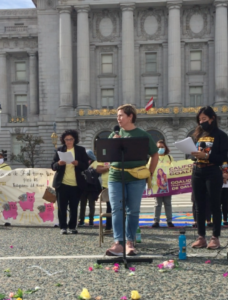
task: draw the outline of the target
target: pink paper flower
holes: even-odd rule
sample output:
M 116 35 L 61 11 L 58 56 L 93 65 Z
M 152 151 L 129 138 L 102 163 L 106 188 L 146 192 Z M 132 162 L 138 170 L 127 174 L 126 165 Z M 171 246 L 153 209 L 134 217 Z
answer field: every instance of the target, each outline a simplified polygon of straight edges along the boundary
M 119 264 L 117 263 L 115 263 L 114 266 L 119 268 Z
M 133 272 L 135 271 L 135 267 L 129 267 L 129 270 Z
M 93 271 L 93 268 L 91 267 L 88 268 L 89 271 Z
M 165 268 L 170 269 L 174 268 L 174 263 L 168 263 Z
M 11 248 L 13 248 L 12 244 L 10 247 Z
M 15 293 L 11 292 L 9 294 L 9 298 L 13 298 L 14 294 Z
M 164 265 L 162 264 L 160 264 L 156 266 L 160 269 L 163 269 L 164 267 Z
M 115 267 L 114 265 L 113 270 L 118 270 L 120 268 L 116 266 Z
M 127 296 L 123 296 L 122 295 L 121 300 L 127 300 Z
M 227 277 L 228 275 L 228 273 L 227 272 L 223 274 L 223 277 Z
M 105 267 L 106 270 L 110 270 L 110 267 Z
M 212 261 L 209 260 L 205 261 L 206 264 L 210 264 L 211 262 Z

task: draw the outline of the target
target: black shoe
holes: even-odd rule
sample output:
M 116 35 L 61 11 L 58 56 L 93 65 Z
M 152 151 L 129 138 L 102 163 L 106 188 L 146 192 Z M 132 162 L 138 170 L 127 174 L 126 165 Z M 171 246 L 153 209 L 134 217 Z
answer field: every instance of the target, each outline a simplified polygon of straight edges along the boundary
M 152 228 L 159 228 L 160 226 L 158 222 L 155 222 L 152 226 Z
M 227 220 L 226 222 L 225 220 L 223 223 L 224 226 L 227 226 L 228 224 Z
M 67 234 L 67 230 L 65 229 L 61 229 L 60 232 L 60 234 L 65 235 Z
M 167 223 L 168 227 L 175 227 L 175 225 L 171 222 L 169 222 Z
M 94 226 L 94 225 L 93 221 L 89 221 L 89 226 Z
M 213 223 L 209 222 L 211 223 L 207 223 L 207 227 L 213 227 Z
M 71 234 L 78 234 L 78 231 L 74 229 L 68 229 L 68 233 Z
M 79 222 L 78 225 L 78 227 L 82 227 L 86 226 L 84 222 Z

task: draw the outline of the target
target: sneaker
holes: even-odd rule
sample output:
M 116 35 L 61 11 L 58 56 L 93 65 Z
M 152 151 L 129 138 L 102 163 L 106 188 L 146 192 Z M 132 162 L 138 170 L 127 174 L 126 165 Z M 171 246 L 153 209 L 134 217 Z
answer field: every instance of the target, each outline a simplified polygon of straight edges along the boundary
M 86 226 L 84 222 L 79 222 L 78 225 L 78 227 L 82 227 Z
M 126 255 L 133 256 L 137 254 L 135 247 L 134 249 L 134 245 L 133 241 L 127 241 L 126 246 Z
M 71 234 L 78 234 L 78 231 L 74 229 L 68 229 L 68 233 Z
M 168 227 L 175 227 L 175 225 L 171 222 L 169 222 L 167 223 Z
M 213 236 L 212 237 L 207 247 L 207 249 L 212 249 L 212 250 L 220 248 L 220 244 L 219 239 Z
M 106 255 L 109 256 L 123 256 L 123 246 L 118 243 L 120 242 L 115 242 L 112 246 L 112 247 L 106 250 Z
M 213 227 L 213 223 L 209 222 L 208 224 L 207 222 L 207 227 Z
M 223 221 L 223 225 L 226 226 L 228 225 L 228 222 L 227 221 Z
M 194 248 L 205 248 L 207 247 L 207 243 L 205 238 L 201 236 L 199 236 L 197 240 L 193 243 L 191 247 Z
M 65 229 L 61 229 L 60 232 L 60 234 L 63 234 L 61 235 L 65 234 L 66 235 L 67 234 L 67 230 Z
M 159 228 L 160 227 L 159 222 L 155 222 L 152 226 L 152 228 Z

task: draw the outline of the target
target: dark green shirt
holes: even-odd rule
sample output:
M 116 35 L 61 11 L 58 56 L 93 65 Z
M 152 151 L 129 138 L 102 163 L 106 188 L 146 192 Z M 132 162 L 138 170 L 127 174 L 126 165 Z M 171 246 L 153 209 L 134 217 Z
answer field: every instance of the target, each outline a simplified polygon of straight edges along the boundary
M 121 128 L 119 134 L 122 138 L 141 137 L 147 137 L 149 140 L 149 146 L 148 155 L 152 155 L 158 152 L 158 149 L 150 134 L 142 129 L 138 128 L 132 129 L 134 130 L 127 131 Z M 122 180 L 121 171 L 110 168 L 109 173 L 109 181 L 112 182 L 120 181 Z M 124 163 L 124 169 L 132 169 L 141 166 L 145 166 L 147 163 L 146 159 L 145 161 L 129 161 Z M 125 182 L 128 182 L 138 180 L 127 172 L 124 172 L 125 176 Z M 119 162 L 114 162 L 110 165 L 117 168 L 121 168 L 123 163 Z M 114 132 L 110 134 L 109 138 L 114 138 L 112 137 L 116 134 Z

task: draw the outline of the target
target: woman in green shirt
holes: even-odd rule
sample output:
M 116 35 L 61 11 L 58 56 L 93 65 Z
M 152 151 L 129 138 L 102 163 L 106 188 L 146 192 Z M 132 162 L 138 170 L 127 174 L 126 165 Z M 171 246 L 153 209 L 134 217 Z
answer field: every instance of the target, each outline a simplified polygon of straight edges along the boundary
M 106 251 L 106 255 L 123 255 L 123 222 L 122 199 L 122 184 L 121 169 L 121 163 L 113 162 L 110 166 L 108 187 L 109 191 L 109 197 L 112 210 L 112 221 L 115 243 Z M 146 184 L 146 179 L 137 179 L 125 171 L 124 174 L 125 181 L 126 219 L 126 255 L 137 255 L 133 244 L 135 238 L 139 220 L 139 215 L 142 195 Z M 152 157 L 149 169 L 152 175 L 157 165 L 158 159 L 158 149 L 150 134 L 143 130 L 135 126 L 136 116 L 136 109 L 130 104 L 121 105 L 117 110 L 117 120 L 121 128 L 118 136 L 116 133 L 112 133 L 108 138 L 120 138 L 145 137 L 149 139 L 149 147 L 148 154 Z M 128 161 L 124 163 L 124 169 L 132 169 L 137 167 L 146 165 L 146 161 Z M 135 149 L 135 151 L 140 151 L 140 149 Z

